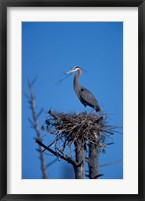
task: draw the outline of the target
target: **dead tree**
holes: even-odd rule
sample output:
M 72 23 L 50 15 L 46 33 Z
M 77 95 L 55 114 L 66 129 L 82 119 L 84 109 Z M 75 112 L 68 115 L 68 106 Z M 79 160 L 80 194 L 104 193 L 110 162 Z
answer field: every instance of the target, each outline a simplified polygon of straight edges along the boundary
M 33 82 L 28 81 L 28 85 L 30 94 L 30 96 L 29 96 L 25 94 L 25 95 L 28 99 L 29 104 L 31 109 L 32 115 L 32 121 L 30 118 L 29 121 L 31 125 L 34 129 L 36 133 L 36 138 L 40 141 L 42 140 L 41 135 L 41 133 L 39 127 L 38 118 L 42 112 L 41 110 L 38 114 L 37 114 L 35 110 L 35 99 L 34 97 L 32 88 Z M 42 178 L 44 179 L 48 179 L 47 170 L 47 166 L 45 160 L 43 150 L 43 148 L 40 144 L 38 147 L 38 151 L 40 155 L 41 170 L 42 174 Z

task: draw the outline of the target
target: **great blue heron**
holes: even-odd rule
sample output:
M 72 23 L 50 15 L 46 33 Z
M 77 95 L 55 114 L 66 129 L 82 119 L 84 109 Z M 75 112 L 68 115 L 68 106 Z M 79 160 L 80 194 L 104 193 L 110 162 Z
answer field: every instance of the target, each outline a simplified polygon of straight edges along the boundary
M 80 86 L 78 81 L 78 77 L 81 76 L 82 72 L 81 68 L 77 66 L 75 66 L 75 67 L 67 72 L 67 74 L 72 73 L 76 71 L 77 71 L 77 72 L 74 77 L 74 81 L 73 86 L 74 84 L 74 89 L 81 103 L 86 107 L 87 105 L 95 109 L 97 113 L 98 112 L 101 110 L 99 105 L 96 99 L 92 93 L 87 89 L 82 86 Z

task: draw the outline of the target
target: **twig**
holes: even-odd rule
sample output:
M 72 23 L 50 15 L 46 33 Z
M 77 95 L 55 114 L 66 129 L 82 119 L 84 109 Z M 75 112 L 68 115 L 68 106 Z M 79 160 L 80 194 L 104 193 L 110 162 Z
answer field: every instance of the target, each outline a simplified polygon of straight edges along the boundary
M 58 161 L 58 159 L 56 159 L 52 160 L 49 164 L 48 162 L 47 167 L 49 167 L 54 164 L 54 163 Z
M 55 113 L 50 110 L 49 109 L 48 113 L 57 120 L 61 120 L 60 119 Z

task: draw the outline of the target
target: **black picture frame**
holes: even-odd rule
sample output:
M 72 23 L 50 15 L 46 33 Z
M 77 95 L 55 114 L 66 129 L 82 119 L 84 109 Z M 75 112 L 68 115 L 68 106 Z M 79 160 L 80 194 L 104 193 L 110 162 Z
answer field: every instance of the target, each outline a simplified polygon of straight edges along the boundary
M 144 63 L 145 45 L 145 0 L 108 0 L 0 0 L 0 200 L 49 200 L 100 200 L 104 201 L 111 200 L 118 200 L 122 201 L 133 200 L 131 201 L 140 200 L 145 200 L 145 195 L 144 197 L 145 190 L 144 186 L 145 178 L 145 163 L 144 134 L 145 128 L 144 124 L 145 114 L 145 109 L 144 105 L 145 99 L 145 94 L 144 90 L 145 88 L 145 61 Z M 139 25 L 138 29 L 139 37 L 139 50 L 138 54 L 139 58 L 138 68 L 139 76 L 139 92 L 138 97 L 139 103 L 138 107 L 139 111 L 139 117 L 138 121 L 139 125 L 138 137 L 139 141 L 139 156 L 138 154 L 139 162 L 138 166 L 139 168 L 138 176 L 139 180 L 139 185 L 138 187 L 139 191 L 138 195 L 128 194 L 113 194 L 109 194 L 101 195 L 103 194 L 83 195 L 51 195 L 53 194 L 45 195 L 41 194 L 37 195 L 23 195 L 7 194 L 7 139 L 7 89 L 7 7 L 44 7 L 46 6 L 51 6 L 64 7 L 68 6 L 81 7 L 138 7 Z

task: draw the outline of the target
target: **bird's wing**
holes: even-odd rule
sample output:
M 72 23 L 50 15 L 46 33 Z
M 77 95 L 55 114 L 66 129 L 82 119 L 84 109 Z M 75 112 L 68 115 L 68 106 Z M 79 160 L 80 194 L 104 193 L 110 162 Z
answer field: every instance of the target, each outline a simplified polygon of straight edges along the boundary
M 79 90 L 80 94 L 80 97 L 85 104 L 86 102 L 86 105 L 88 105 L 92 107 L 99 107 L 99 105 L 96 99 L 92 93 L 87 89 L 83 87 L 80 87 L 80 92 Z

